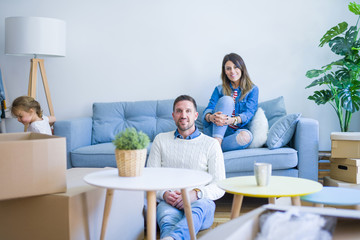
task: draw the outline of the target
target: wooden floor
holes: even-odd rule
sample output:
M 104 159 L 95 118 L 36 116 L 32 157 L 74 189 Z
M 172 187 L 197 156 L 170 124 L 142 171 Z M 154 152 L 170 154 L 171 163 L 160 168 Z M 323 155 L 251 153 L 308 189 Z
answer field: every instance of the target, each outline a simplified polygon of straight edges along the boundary
M 205 234 L 205 233 L 218 226 L 230 220 L 232 202 L 233 198 L 233 194 L 228 194 L 226 193 L 222 198 L 216 201 L 215 200 L 216 205 L 216 209 L 215 213 L 214 222 L 211 228 L 210 229 L 199 232 L 197 236 L 198 238 Z M 242 205 L 241 210 L 240 216 L 261 206 L 265 204 L 268 204 L 268 199 L 266 198 L 258 198 L 244 197 Z

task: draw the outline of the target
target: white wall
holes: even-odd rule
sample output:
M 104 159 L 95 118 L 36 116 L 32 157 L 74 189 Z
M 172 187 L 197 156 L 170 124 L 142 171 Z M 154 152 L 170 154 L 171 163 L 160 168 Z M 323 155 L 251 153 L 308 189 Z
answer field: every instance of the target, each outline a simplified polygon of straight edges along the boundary
M 4 54 L 4 23 L 7 16 L 28 16 L 51 17 L 65 20 L 67 24 L 67 56 L 63 58 L 46 58 L 45 63 L 55 114 L 58 120 L 91 115 L 91 107 L 93 102 L 149 100 L 174 98 L 181 94 L 190 94 L 202 105 L 206 105 L 215 85 L 219 84 L 222 58 L 227 53 L 236 52 L 245 59 L 251 78 L 260 88 L 260 102 L 284 95 L 288 113 L 302 112 L 303 116 L 317 119 L 320 124 L 320 150 L 330 150 L 330 132 L 339 130 L 338 121 L 334 111 L 329 105 L 318 106 L 307 98 L 315 89 L 304 90 L 311 81 L 305 77 L 305 71 L 323 66 L 336 58 L 327 47 L 318 48 L 319 40 L 328 29 L 345 20 L 354 25 L 357 19 L 346 7 L 350 1 L 326 0 L 275 0 L 271 1 L 263 0 L 250 1 L 246 0 L 184 0 L 180 1 L 170 0 L 106 0 L 102 1 L 90 0 L 69 0 L 57 1 L 35 0 L 0 0 L 0 65 L 7 88 L 9 104 L 19 95 L 26 95 L 30 66 L 29 57 L 8 56 Z M 359 113 L 355 113 L 353 118 L 351 131 L 360 131 Z M 38 99 L 45 109 L 46 103 L 42 87 L 38 91 Z

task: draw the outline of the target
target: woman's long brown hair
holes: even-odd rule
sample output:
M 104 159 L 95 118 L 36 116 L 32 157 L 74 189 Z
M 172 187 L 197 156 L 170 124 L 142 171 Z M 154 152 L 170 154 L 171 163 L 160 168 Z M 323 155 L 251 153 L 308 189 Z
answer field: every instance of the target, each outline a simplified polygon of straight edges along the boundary
M 230 61 L 234 63 L 241 71 L 240 83 L 239 84 L 241 91 L 241 95 L 239 101 L 243 99 L 250 91 L 252 88 L 254 84 L 251 80 L 249 75 L 245 64 L 243 60 L 239 55 L 234 53 L 232 53 L 225 55 L 225 56 L 222 63 L 222 71 L 221 75 L 223 90 L 223 94 L 229 96 L 231 96 L 232 91 L 230 87 L 231 82 L 228 78 L 225 72 L 225 65 L 227 61 Z

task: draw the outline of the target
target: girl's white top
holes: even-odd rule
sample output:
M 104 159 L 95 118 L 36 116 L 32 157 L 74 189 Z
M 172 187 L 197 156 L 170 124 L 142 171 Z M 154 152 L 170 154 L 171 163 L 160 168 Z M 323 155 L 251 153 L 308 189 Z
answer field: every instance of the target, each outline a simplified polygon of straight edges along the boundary
M 36 121 L 30 124 L 27 130 L 27 132 L 41 133 L 44 134 L 52 135 L 52 133 L 49 122 L 49 118 L 47 116 L 43 116 L 42 119 L 43 120 Z

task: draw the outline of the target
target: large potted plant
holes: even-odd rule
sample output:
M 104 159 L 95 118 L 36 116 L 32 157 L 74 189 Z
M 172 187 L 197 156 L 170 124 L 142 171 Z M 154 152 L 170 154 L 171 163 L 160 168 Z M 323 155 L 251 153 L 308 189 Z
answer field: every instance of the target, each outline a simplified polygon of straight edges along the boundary
M 349 10 L 354 14 L 359 16 L 355 26 L 348 27 L 348 22 L 342 22 L 328 30 L 320 40 L 319 46 L 322 47 L 326 44 L 328 44 L 332 52 L 341 57 L 340 59 L 324 66 L 320 69 L 315 69 L 307 71 L 306 76 L 309 78 L 318 78 L 305 88 L 310 88 L 316 86 L 321 86 L 326 88 L 324 89 L 315 91 L 314 94 L 308 97 L 309 100 L 313 100 L 317 105 L 329 103 L 334 108 L 339 120 L 341 131 L 346 133 L 349 129 L 349 126 L 353 113 L 359 111 L 360 105 L 360 83 L 359 79 L 360 69 L 360 57 L 359 53 L 360 47 L 359 30 L 358 26 L 360 18 L 360 5 L 353 2 L 348 5 Z
M 126 177 L 131 177 L 140 176 L 145 165 L 147 151 L 146 147 L 147 147 L 150 141 L 149 137 L 144 133 L 142 131 L 138 131 L 134 128 L 127 128 L 125 131 L 118 133 L 112 143 L 116 146 L 115 153 L 119 176 Z

